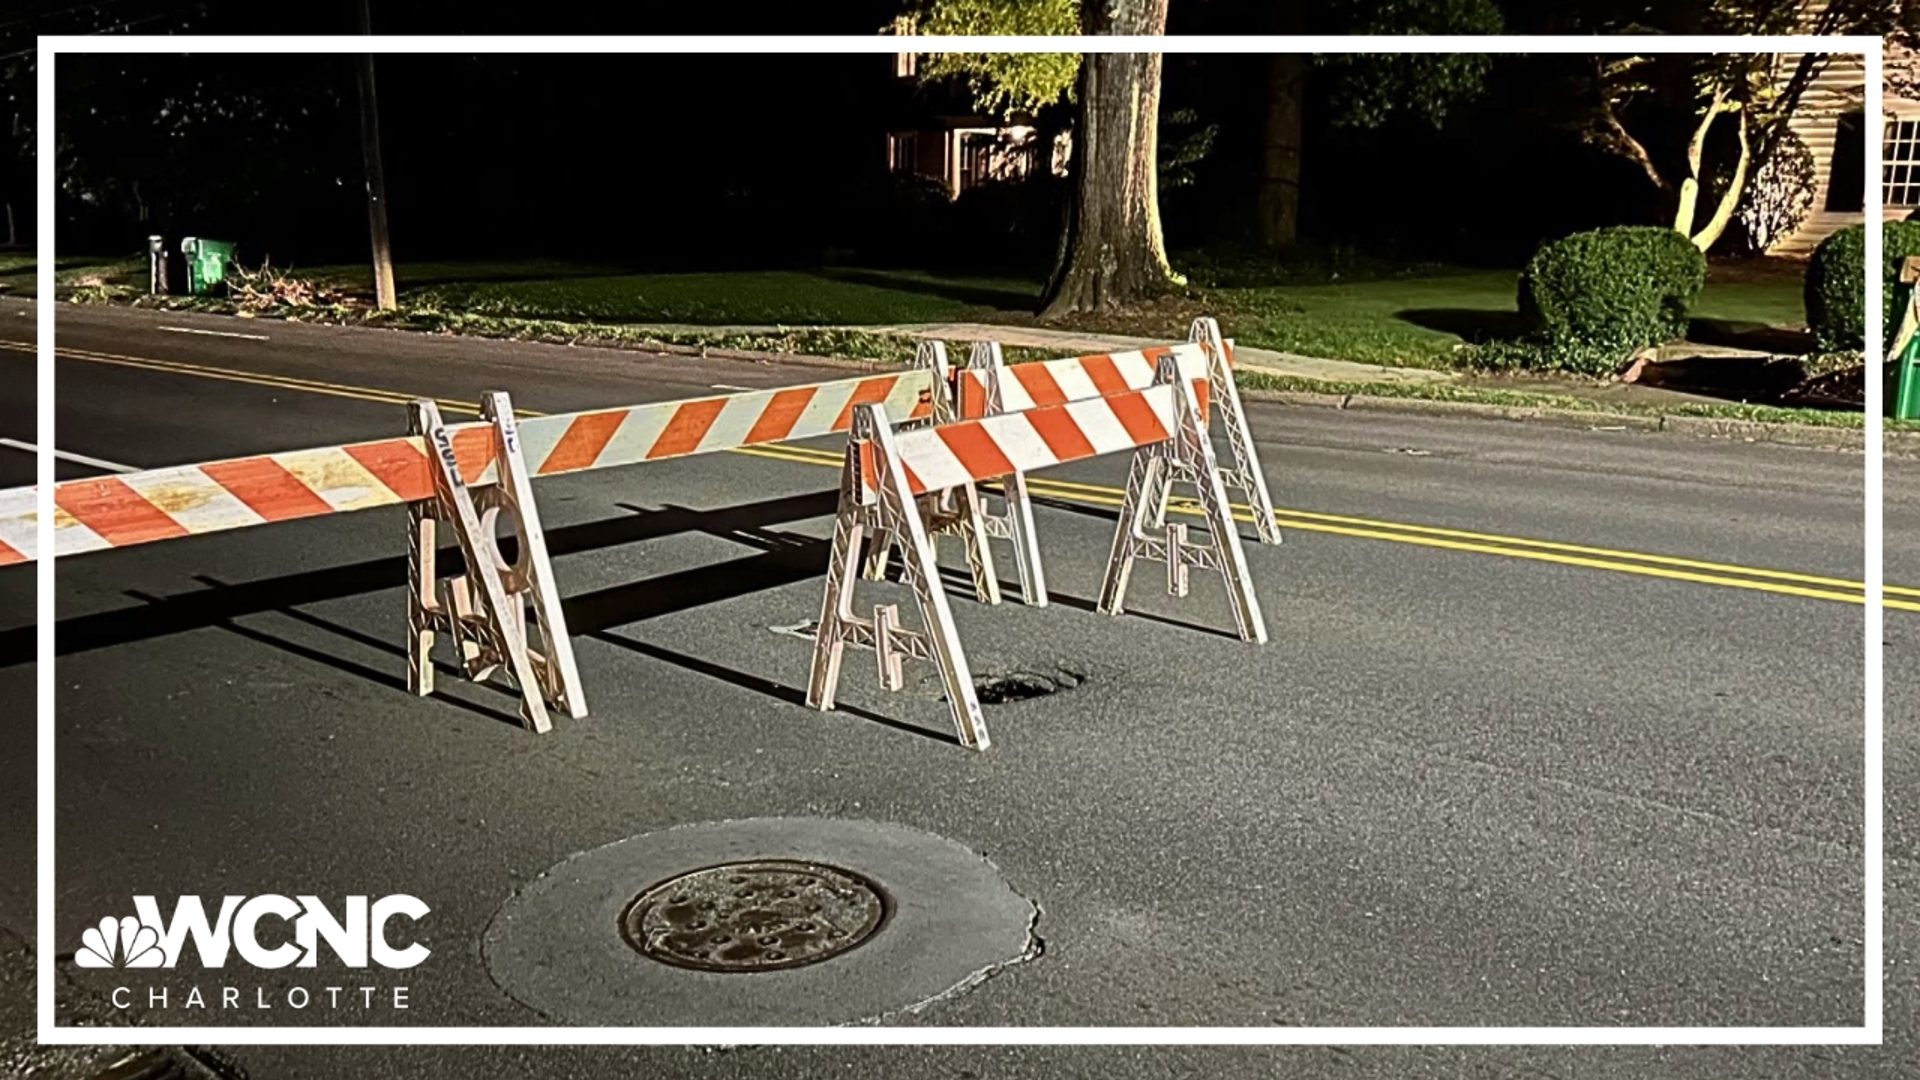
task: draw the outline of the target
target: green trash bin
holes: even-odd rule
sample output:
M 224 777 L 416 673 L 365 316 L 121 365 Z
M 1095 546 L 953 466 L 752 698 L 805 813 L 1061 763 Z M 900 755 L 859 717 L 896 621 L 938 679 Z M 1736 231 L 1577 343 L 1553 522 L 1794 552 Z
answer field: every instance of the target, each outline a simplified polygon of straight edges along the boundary
M 1899 365 L 1894 414 L 1896 419 L 1907 420 L 1920 419 L 1920 371 L 1915 371 L 1920 365 L 1920 334 L 1916 334 L 1907 344 L 1898 359 Z
M 233 263 L 235 244 L 195 237 L 185 237 L 181 242 L 181 252 L 186 263 L 188 290 L 191 295 L 205 295 L 224 282 L 228 268 Z
M 1889 342 L 1898 343 L 1902 334 L 1908 335 L 1906 343 L 1890 349 L 1889 360 L 1897 364 L 1893 409 L 1894 418 L 1903 420 L 1920 419 L 1920 369 L 1920 326 L 1915 325 L 1920 318 L 1920 307 L 1916 307 L 1915 290 L 1920 287 L 1920 258 L 1910 258 L 1902 260 L 1898 281 L 1894 285 L 1894 319 L 1892 325 L 1883 328 Z

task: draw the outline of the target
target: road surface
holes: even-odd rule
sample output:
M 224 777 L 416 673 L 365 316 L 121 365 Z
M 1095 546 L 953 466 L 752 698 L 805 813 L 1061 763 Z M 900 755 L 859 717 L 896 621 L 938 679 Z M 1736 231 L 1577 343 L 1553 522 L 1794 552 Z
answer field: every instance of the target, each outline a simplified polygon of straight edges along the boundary
M 1040 911 L 1041 954 L 897 1023 L 948 1025 L 1860 1025 L 1863 1005 L 1863 607 L 1860 455 L 1645 433 L 1252 405 L 1251 417 L 1288 536 L 1281 548 L 1248 547 L 1273 641 L 1262 648 L 1233 641 L 1217 583 L 1175 602 L 1142 574 L 1126 619 L 1092 613 L 1125 461 L 1107 458 L 1049 475 L 1039 521 L 1055 606 L 954 604 L 976 674 L 1075 671 L 1070 690 L 987 708 L 996 746 L 984 756 L 954 746 L 929 672 L 881 694 L 865 654 L 852 654 L 839 713 L 802 707 L 809 643 L 779 631 L 817 615 L 836 475 L 831 439 L 770 457 L 725 453 L 540 481 L 538 489 L 593 714 L 536 738 L 511 723 L 511 697 L 450 678 L 425 702 L 404 692 L 404 515 L 391 508 L 78 557 L 60 565 L 56 799 L 59 949 L 136 894 L 415 893 L 433 906 L 408 1010 L 380 1023 L 489 1026 L 545 1024 L 491 978 L 478 942 L 504 901 L 569 855 L 676 824 L 762 816 L 874 819 L 920 828 L 982 852 Z M 74 307 L 61 311 L 57 444 L 73 476 L 379 437 L 402 430 L 407 396 L 464 402 L 506 388 L 521 409 L 554 412 L 844 376 L 818 369 Z M 234 1051 L 252 1075 L 600 1075 L 621 1067 L 661 1075 L 1176 1075 L 1199 1070 L 1338 1076 L 1898 1076 L 1914 1074 L 1914 819 L 1898 800 L 1917 779 L 1910 688 L 1896 677 L 1887 692 L 1887 1047 L 1844 1049 L 970 1049 Z M 17 748 L 30 745 L 32 571 L 0 571 L 0 679 Z M 1920 586 L 1915 467 L 1888 462 L 1888 582 Z M 7 865 L 31 864 L 28 754 L 6 759 Z M 33 900 L 26 876 L 0 883 L 0 928 L 31 941 Z M 1919 663 L 1911 613 L 1888 612 L 1886 662 L 1894 675 Z M 34 445 L 30 413 L 10 398 L 0 436 Z M 30 481 L 30 458 L 0 445 L 0 482 Z M 221 1023 L 325 1023 L 325 1016 L 240 1013 Z M 28 341 L 31 322 L 0 304 L 0 338 Z M 29 384 L 32 356 L 0 347 L 8 377 Z

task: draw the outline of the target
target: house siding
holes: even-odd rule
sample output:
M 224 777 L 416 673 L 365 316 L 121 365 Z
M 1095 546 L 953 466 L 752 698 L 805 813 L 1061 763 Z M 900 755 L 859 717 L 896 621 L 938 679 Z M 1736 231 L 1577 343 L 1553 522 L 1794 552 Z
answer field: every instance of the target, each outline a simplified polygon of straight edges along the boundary
M 1807 88 L 1787 127 L 1809 147 L 1815 163 L 1816 188 L 1811 213 L 1797 230 L 1779 239 L 1767 250 L 1770 255 L 1799 258 L 1809 257 L 1821 241 L 1839 229 L 1865 221 L 1865 212 L 1828 210 L 1836 145 L 1842 117 L 1862 110 L 1867 70 L 1862 56 L 1835 55 L 1820 76 Z M 1889 94 L 1883 99 L 1887 118 L 1920 117 L 1920 103 Z M 1805 54 L 1790 53 L 1779 56 L 1777 81 L 1784 86 Z M 1903 218 L 1912 208 L 1886 206 L 1880 210 L 1887 221 Z M 1890 47 L 1888 64 L 1913 61 Z M 1880 205 L 1879 186 L 1875 177 L 1874 206 Z M 1884 139 L 1885 132 L 1868 132 L 1867 137 Z

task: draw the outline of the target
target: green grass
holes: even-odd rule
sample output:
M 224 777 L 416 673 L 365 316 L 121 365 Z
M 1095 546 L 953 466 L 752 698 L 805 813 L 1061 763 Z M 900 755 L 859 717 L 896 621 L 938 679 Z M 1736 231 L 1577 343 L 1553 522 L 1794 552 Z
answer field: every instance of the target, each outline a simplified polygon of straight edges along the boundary
M 144 256 L 122 258 L 100 257 L 62 257 L 55 261 L 56 282 L 61 286 L 89 287 L 102 286 L 122 286 L 144 291 L 147 284 L 148 267 Z M 33 252 L 0 252 L 0 296 L 37 296 L 37 259 Z
M 1006 278 L 942 277 L 908 271 L 841 269 L 665 274 L 634 274 L 614 268 L 535 262 L 482 264 L 403 264 L 397 269 L 402 303 L 417 308 L 506 317 L 611 323 L 657 323 L 699 325 L 857 326 L 980 319 L 1030 305 L 1039 292 L 1037 282 Z M 370 290 L 370 274 L 362 268 L 322 267 L 311 275 L 359 291 Z
M 1516 305 L 1517 271 L 1465 271 L 1440 268 L 1402 277 L 1215 290 L 1205 294 L 1219 306 L 1223 329 L 1243 344 L 1305 355 L 1392 366 L 1447 368 L 1455 366 L 1455 354 L 1465 342 L 1507 339 L 1522 332 Z M 1804 325 L 1805 318 L 1798 282 L 1714 282 L 1706 286 L 1694 316 L 1745 329 Z
M 1040 282 L 1016 277 L 940 276 L 921 271 L 840 269 L 636 275 L 621 268 L 546 260 L 403 264 L 398 268 L 402 306 L 428 318 L 478 317 L 608 325 L 843 327 L 953 321 L 1030 324 Z M 1073 329 L 1157 336 L 1177 330 L 1194 314 L 1217 314 L 1226 332 L 1248 346 L 1381 365 L 1439 368 L 1461 367 L 1466 343 L 1508 338 L 1521 331 L 1515 306 L 1516 272 L 1345 260 L 1221 262 L 1197 255 L 1175 262 L 1196 264 L 1192 293 L 1121 319 L 1076 319 Z M 1778 273 L 1744 281 L 1738 273 L 1709 282 L 1695 314 L 1731 333 L 1803 323 L 1799 279 Z M 59 278 L 65 286 L 144 286 L 144 260 L 63 259 Z M 370 273 L 363 265 L 292 269 L 293 273 L 363 296 L 371 291 Z M 34 279 L 31 256 L 0 256 L 0 288 L 31 296 Z

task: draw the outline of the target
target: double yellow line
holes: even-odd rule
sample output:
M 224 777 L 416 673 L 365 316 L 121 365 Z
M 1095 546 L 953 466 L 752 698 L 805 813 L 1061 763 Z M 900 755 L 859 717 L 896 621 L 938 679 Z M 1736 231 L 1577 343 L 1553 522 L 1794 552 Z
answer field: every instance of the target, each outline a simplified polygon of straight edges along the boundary
M 1846 603 L 1865 604 L 1864 583 L 1853 580 L 1616 549 L 1283 508 L 1276 513 L 1283 528 L 1368 539 Z M 423 396 L 353 385 L 57 346 L 56 355 L 64 358 L 402 406 Z M 1029 487 L 1034 494 L 1088 505 L 1119 507 L 1125 492 L 1113 487 L 1030 476 Z M 839 468 L 843 462 L 839 453 L 789 445 L 738 447 L 731 452 L 794 463 Z M 1885 607 L 1920 612 L 1920 589 L 1885 585 Z M 471 414 L 479 411 L 479 402 L 434 397 L 443 409 Z M 1178 500 L 1169 508 L 1177 513 L 1198 516 L 1200 508 L 1190 500 Z M 1253 521 L 1251 507 L 1236 503 L 1232 509 L 1237 520 Z M 33 346 L 0 341 L 0 348 L 31 353 Z M 529 419 L 547 414 L 522 408 L 516 415 Z

